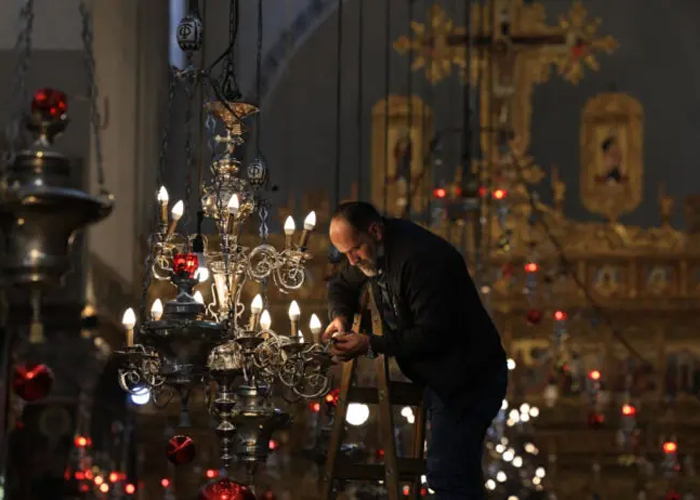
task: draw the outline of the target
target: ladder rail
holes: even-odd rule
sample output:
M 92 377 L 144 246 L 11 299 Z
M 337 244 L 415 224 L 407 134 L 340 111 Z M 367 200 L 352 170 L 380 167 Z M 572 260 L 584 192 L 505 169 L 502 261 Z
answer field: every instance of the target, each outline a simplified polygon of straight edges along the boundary
M 400 488 L 400 482 L 411 481 L 414 499 L 420 497 L 421 477 L 425 472 L 424 444 L 426 431 L 425 427 L 426 415 L 424 406 L 422 389 L 410 383 L 391 381 L 388 359 L 381 354 L 372 362 L 376 375 L 376 387 L 357 387 L 353 385 L 357 368 L 357 358 L 343 363 L 338 402 L 330 438 L 328 455 L 325 469 L 321 475 L 322 483 L 322 500 L 330 500 L 333 490 L 334 480 L 341 479 L 371 480 L 383 479 L 387 490 L 389 500 L 398 500 L 403 497 Z M 377 404 L 379 408 L 379 438 L 384 451 L 384 464 L 343 464 L 342 470 L 338 459 L 344 436 L 344 425 L 349 402 L 359 402 L 367 404 Z M 411 458 L 398 458 L 396 452 L 393 407 L 398 405 L 417 407 Z M 352 331 L 359 333 L 364 311 L 368 308 L 370 313 L 372 333 L 376 335 L 383 335 L 383 324 L 370 287 L 363 297 L 363 306 L 354 318 Z

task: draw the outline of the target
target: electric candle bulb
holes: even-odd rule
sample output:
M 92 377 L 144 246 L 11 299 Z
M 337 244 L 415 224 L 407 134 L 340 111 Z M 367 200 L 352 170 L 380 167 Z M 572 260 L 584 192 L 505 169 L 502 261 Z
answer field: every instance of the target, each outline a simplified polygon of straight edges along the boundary
M 171 215 L 173 220 L 175 221 L 179 221 L 182 217 L 184 214 L 184 202 L 181 200 L 177 201 L 171 210 Z
M 161 186 L 157 194 L 157 201 L 162 204 L 167 204 L 169 201 L 169 194 L 165 186 Z
M 181 200 L 175 204 L 171 210 L 171 220 L 170 224 L 168 228 L 167 237 L 169 237 L 173 235 L 177 226 L 178 221 L 181 219 L 184 213 L 184 202 Z
M 264 310 L 261 315 L 260 318 L 260 325 L 263 330 L 269 330 L 271 326 L 271 318 L 270 314 L 268 310 Z
M 316 314 L 312 314 L 311 319 L 310 317 L 309 327 L 311 331 L 313 339 L 315 343 L 320 343 L 320 336 L 322 328 L 322 324 L 320 320 Z
M 298 304 L 295 300 L 293 300 L 290 305 L 288 312 L 290 320 L 294 321 L 298 321 L 300 317 L 301 313 L 300 308 Z
M 306 217 L 304 221 L 304 229 L 308 231 L 313 231 L 317 222 L 316 218 L 316 214 L 315 211 L 311 211 Z
M 254 298 L 251 303 L 251 313 L 249 327 L 248 329 L 251 331 L 255 331 L 258 325 L 260 319 L 260 315 L 263 308 L 263 300 L 261 295 L 257 294 Z
M 307 246 L 311 231 L 313 231 L 316 224 L 316 213 L 312 210 L 307 216 L 304 221 L 303 229 L 300 240 L 299 246 L 303 249 Z
M 199 283 L 203 283 L 209 279 L 210 275 L 209 269 L 206 267 L 198 267 L 198 268 L 195 274 L 195 278 L 197 278 L 199 282 Z
M 305 342 L 305 339 L 302 331 L 300 329 L 297 334 L 297 342 L 301 344 Z
M 194 295 L 194 299 L 197 303 L 202 304 L 204 304 L 204 298 L 201 292 L 202 291 L 196 291 Z
M 290 236 L 294 233 L 296 229 L 296 225 L 294 220 L 292 216 L 288 216 L 284 224 L 284 231 L 285 235 Z
M 126 330 L 127 340 L 127 347 L 133 347 L 134 328 L 136 323 L 136 318 L 134 310 L 130 308 L 125 311 L 122 320 L 122 324 Z
M 253 299 L 251 303 L 251 310 L 254 314 L 258 314 L 262 312 L 263 306 L 263 300 L 261 295 L 257 294 Z
M 285 235 L 285 247 L 289 250 L 292 246 L 292 241 L 293 235 L 296 229 L 296 226 L 294 220 L 291 216 L 288 216 L 284 224 L 283 228 Z
M 161 186 L 157 194 L 157 200 L 159 203 L 161 208 L 161 212 L 160 216 L 161 220 L 161 224 L 167 225 L 168 221 L 168 209 L 169 195 L 165 187 Z
M 301 313 L 299 306 L 297 302 L 293 300 L 290 305 L 288 312 L 289 317 L 291 324 L 291 336 L 296 337 L 298 333 L 298 321 L 300 317 Z
M 230 199 L 227 206 L 228 210 L 231 215 L 235 215 L 240 207 L 240 203 L 237 194 L 233 194 Z
M 164 310 L 163 305 L 160 299 L 158 297 L 153 303 L 151 309 L 151 316 L 154 321 L 158 321 L 161 319 Z
M 240 206 L 239 200 L 237 194 L 233 194 L 229 200 L 227 207 L 228 213 L 229 213 L 227 223 L 227 233 L 233 236 L 237 235 L 238 231 L 239 223 L 236 218 L 236 215 Z

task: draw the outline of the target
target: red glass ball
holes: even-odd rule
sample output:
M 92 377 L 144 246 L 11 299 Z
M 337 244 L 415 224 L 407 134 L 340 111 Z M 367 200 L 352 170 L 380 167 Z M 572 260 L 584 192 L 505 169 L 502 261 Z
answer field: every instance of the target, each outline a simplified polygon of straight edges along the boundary
M 540 323 L 542 319 L 542 313 L 540 310 L 534 309 L 529 309 L 526 315 L 526 319 L 529 324 L 536 325 Z
M 65 93 L 54 89 L 46 88 L 37 91 L 34 95 L 31 105 L 32 113 L 39 114 L 43 120 L 50 121 L 62 116 L 67 111 L 67 98 Z
M 168 442 L 166 450 L 168 460 L 175 465 L 186 465 L 191 463 L 194 459 L 196 455 L 196 448 L 193 440 L 189 436 L 183 435 L 175 435 Z
M 199 500 L 255 500 L 256 498 L 254 494 L 247 487 L 229 479 L 225 478 L 217 482 L 209 485 L 204 488 L 200 495 Z
M 13 389 L 17 395 L 26 401 L 35 401 L 44 398 L 50 392 L 53 382 L 54 377 L 52 372 L 45 364 L 30 363 L 26 364 L 15 366 L 12 383 Z
M 176 254 L 173 259 L 173 270 L 175 274 L 187 276 L 193 278 L 198 268 L 198 259 L 196 254 L 192 253 L 188 253 L 186 254 Z
M 587 418 L 589 427 L 596 429 L 601 427 L 604 423 L 604 416 L 596 411 L 594 410 L 589 412 Z

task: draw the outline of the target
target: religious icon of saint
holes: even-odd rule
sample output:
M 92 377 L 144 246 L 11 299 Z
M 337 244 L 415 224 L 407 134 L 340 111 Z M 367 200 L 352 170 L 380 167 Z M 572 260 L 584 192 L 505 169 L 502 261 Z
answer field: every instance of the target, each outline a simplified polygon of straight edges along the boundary
M 396 167 L 396 179 L 408 177 L 411 173 L 411 167 L 413 156 L 413 146 L 409 131 L 405 130 L 397 140 L 393 149 L 394 160 Z
M 596 177 L 596 182 L 611 185 L 619 185 L 625 183 L 627 179 L 623 172 L 622 164 L 623 160 L 618 138 L 614 134 L 610 134 L 605 138 L 601 144 L 601 148 L 603 163 L 603 174 Z

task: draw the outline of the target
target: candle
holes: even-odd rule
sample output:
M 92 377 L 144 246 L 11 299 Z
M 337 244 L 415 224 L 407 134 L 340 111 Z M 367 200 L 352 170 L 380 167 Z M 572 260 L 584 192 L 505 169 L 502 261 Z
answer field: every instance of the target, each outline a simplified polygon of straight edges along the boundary
M 290 305 L 288 312 L 289 317 L 291 324 L 291 336 L 296 337 L 298 333 L 298 323 L 301 313 L 298 303 L 294 299 Z
M 163 314 L 164 308 L 163 310 L 163 305 L 160 299 L 158 297 L 153 303 L 151 309 L 151 316 L 152 320 L 156 321 L 160 320 Z
M 312 333 L 314 343 L 320 343 L 321 337 L 322 324 L 320 320 L 316 314 L 312 314 L 309 324 L 309 327 Z
M 236 219 L 236 214 L 240 207 L 240 203 L 237 194 L 234 193 L 231 197 L 228 203 L 227 208 L 228 212 L 227 231 L 231 236 L 235 236 L 237 234 L 239 225 Z
M 291 216 L 288 216 L 284 224 L 284 232 L 286 237 L 285 240 L 285 245 L 287 249 L 290 249 L 292 245 L 292 238 L 295 231 L 296 227 L 294 220 Z
M 178 222 L 182 217 L 184 213 L 184 202 L 180 199 L 173 207 L 171 211 L 171 221 L 167 233 L 166 237 L 169 237 L 173 235 L 177 226 Z
M 263 300 L 261 295 L 257 294 L 254 298 L 251 303 L 251 313 L 249 326 L 249 330 L 255 331 L 257 327 L 263 307 Z
M 304 221 L 303 230 L 301 236 L 299 245 L 302 249 L 306 248 L 311 233 L 315 227 L 316 223 L 316 215 L 314 211 L 311 211 L 307 216 Z
M 268 310 L 264 310 L 261 315 L 260 318 L 260 325 L 262 330 L 269 330 L 271 326 L 271 318 L 270 314 Z
M 122 319 L 122 323 L 125 329 L 126 329 L 127 347 L 133 347 L 134 343 L 134 329 L 136 322 L 136 317 L 133 309 L 129 307 L 125 312 Z
M 160 215 L 161 223 L 164 227 L 168 225 L 168 209 L 169 195 L 165 187 L 161 186 L 157 194 L 157 200 L 160 205 L 161 210 Z

